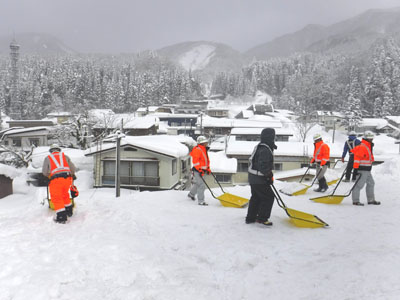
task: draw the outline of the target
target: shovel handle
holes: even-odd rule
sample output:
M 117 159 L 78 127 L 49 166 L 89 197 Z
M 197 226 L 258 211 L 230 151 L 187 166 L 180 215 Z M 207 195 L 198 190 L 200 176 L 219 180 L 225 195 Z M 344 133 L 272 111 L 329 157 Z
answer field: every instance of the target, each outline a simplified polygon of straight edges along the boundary
M 311 166 L 309 165 L 307 169 L 301 178 L 299 182 L 300 183 L 301 183 L 305 176 L 308 172 Z

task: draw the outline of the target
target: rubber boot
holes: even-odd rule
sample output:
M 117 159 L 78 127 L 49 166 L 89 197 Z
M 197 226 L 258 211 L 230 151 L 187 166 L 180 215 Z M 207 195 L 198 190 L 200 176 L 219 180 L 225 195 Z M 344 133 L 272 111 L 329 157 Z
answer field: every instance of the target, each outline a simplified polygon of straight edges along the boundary
M 321 180 L 321 192 L 324 192 L 328 190 L 328 188 L 329 188 L 325 178 L 324 176 Z
M 65 207 L 65 210 L 68 217 L 72 217 L 73 213 L 73 206 L 72 204 L 70 205 Z
M 318 183 L 319 187 L 313 190 L 316 192 L 321 192 L 322 188 L 321 178 L 320 180 L 319 178 Z
M 63 211 L 57 212 L 55 217 L 54 220 L 57 223 L 65 224 L 67 220 L 67 214 L 65 210 Z

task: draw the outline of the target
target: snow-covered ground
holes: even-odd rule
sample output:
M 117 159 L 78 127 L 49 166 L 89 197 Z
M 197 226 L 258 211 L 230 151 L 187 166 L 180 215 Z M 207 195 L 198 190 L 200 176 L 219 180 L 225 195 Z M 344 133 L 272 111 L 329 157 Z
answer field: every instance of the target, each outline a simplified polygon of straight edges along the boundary
M 374 168 L 373 172 L 376 182 L 376 199 L 382 202 L 381 206 L 353 206 L 349 197 L 339 205 L 316 204 L 308 199 L 318 195 L 310 189 L 305 195 L 294 197 L 281 195 L 287 206 L 317 215 L 329 224 L 328 228 L 310 229 L 293 227 L 283 210 L 275 204 L 272 213 L 273 228 L 268 228 L 258 224 L 243 224 L 247 209 L 225 208 L 207 192 L 208 207 L 199 206 L 187 198 L 185 191 L 140 192 L 122 189 L 121 198 L 116 198 L 114 189 L 91 189 L 91 171 L 80 171 L 76 183 L 80 190 L 75 214 L 65 226 L 52 221 L 53 212 L 39 204 L 45 195 L 45 189 L 25 186 L 22 179 L 15 178 L 14 194 L 0 200 L 0 300 L 53 299 L 244 299 L 400 299 L 400 242 L 398 214 L 400 210 L 399 193 L 399 179 L 400 157 L 395 157 Z M 249 198 L 251 193 L 247 186 L 226 189 L 233 194 Z M 283 188 L 285 183 L 276 181 L 277 189 Z M 350 187 L 343 183 L 342 192 Z M 365 191 L 361 200 L 365 202 Z

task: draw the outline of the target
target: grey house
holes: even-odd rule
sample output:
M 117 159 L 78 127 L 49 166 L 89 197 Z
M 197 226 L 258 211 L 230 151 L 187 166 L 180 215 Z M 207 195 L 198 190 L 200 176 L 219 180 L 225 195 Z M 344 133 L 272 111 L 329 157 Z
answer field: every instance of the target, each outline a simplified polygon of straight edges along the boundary
M 190 159 L 188 146 L 194 142 L 191 138 L 180 136 L 139 136 L 135 137 L 126 137 L 121 140 L 120 159 L 120 177 L 121 187 L 130 188 L 136 188 L 147 190 L 184 189 L 190 182 Z M 115 143 L 105 143 L 89 149 L 84 155 L 93 157 L 94 161 L 94 187 L 110 187 L 115 186 L 115 174 L 116 148 Z

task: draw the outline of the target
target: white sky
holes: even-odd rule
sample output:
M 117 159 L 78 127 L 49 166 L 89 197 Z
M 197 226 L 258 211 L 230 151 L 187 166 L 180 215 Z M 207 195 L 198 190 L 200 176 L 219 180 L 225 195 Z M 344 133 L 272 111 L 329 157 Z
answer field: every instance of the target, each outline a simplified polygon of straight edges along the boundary
M 179 42 L 198 40 L 206 40 L 226 43 L 239 50 L 245 50 L 284 34 L 299 30 L 308 24 L 329 25 L 357 15 L 371 8 L 387 8 L 400 6 L 399 0 L 299 0 L 204 0 L 200 1 L 188 0 L 172 0 L 166 1 L 158 0 L 57 0 L 0 0 L 0 35 L 12 35 L 13 33 L 30 32 L 50 33 L 58 37 L 75 50 L 95 52 L 128 52 L 159 48 Z

